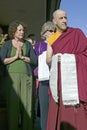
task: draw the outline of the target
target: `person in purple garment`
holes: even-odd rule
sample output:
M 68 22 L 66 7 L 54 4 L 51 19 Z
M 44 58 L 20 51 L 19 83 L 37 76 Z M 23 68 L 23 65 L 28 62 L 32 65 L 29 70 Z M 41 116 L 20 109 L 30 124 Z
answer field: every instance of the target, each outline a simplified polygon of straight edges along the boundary
M 46 22 L 42 25 L 41 34 L 42 39 L 44 39 L 44 40 L 35 44 L 35 51 L 38 58 L 38 68 L 35 69 L 34 72 L 35 75 L 38 76 L 38 93 L 37 95 L 39 100 L 40 112 L 40 122 L 41 130 L 46 130 L 47 117 L 48 113 L 49 100 L 49 96 L 48 92 L 49 88 L 49 68 L 47 64 L 46 63 L 46 56 L 47 44 L 46 40 L 48 36 L 47 34 L 49 33 L 49 35 L 55 32 L 56 31 L 56 27 L 55 24 L 52 23 L 54 22 L 48 21 Z

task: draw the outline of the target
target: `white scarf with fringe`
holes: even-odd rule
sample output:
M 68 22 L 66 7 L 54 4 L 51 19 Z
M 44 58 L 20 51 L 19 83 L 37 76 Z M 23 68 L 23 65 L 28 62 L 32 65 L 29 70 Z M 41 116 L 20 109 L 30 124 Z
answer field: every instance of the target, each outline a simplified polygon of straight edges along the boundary
M 50 72 L 50 87 L 53 98 L 55 101 L 56 102 L 58 103 L 58 97 L 59 99 L 58 92 L 58 56 L 60 55 L 61 57 L 61 64 L 59 65 L 61 65 L 60 69 L 61 67 L 61 82 L 62 86 L 61 84 L 62 90 L 62 100 L 64 105 L 74 105 L 79 104 L 78 86 L 77 79 L 76 64 L 75 56 L 74 54 L 59 54 L 61 53 L 54 55 L 53 54 L 51 67 Z

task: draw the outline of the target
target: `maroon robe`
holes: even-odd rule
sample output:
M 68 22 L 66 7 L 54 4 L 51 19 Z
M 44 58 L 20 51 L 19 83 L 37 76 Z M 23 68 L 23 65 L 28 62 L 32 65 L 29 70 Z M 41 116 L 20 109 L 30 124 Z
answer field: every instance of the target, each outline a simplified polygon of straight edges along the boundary
M 78 106 L 64 106 L 62 102 L 61 89 L 62 89 L 61 80 L 61 72 L 58 72 L 59 77 L 58 82 L 59 89 L 58 87 L 58 89 L 60 93 L 60 99 L 59 104 L 56 104 L 52 97 L 52 95 L 50 95 L 49 111 L 48 113 L 47 130 L 87 130 L 87 114 L 86 109 L 87 111 L 87 104 L 86 106 L 87 100 L 87 39 L 86 37 L 80 29 L 70 28 L 68 28 L 67 31 L 63 32 L 63 34 L 56 40 L 52 46 L 53 52 L 55 54 L 60 53 L 64 54 L 65 53 L 71 54 L 75 54 L 76 61 L 77 73 L 78 87 L 80 103 Z

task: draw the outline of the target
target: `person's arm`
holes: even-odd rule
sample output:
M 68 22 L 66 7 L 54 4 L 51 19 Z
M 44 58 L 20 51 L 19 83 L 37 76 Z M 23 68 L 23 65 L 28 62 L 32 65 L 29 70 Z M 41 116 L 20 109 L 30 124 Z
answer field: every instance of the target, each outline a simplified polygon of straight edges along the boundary
M 16 51 L 16 52 L 15 56 L 6 58 L 4 60 L 4 64 L 9 64 L 13 62 L 19 58 L 19 50 L 20 52 L 19 47 Z
M 18 57 L 18 50 L 17 50 L 15 55 L 13 57 L 9 57 L 8 54 L 10 53 L 11 45 L 11 41 L 6 41 L 8 42 L 5 42 L 1 48 L 0 52 L 0 56 L 2 63 L 6 65 L 6 64 L 10 64 L 10 63 L 15 61 Z
M 7 64 L 9 64 L 13 62 L 17 59 L 15 55 L 14 57 L 6 58 L 5 57 L 4 62 L 5 66 Z
M 22 52 L 20 47 L 17 47 L 15 56 L 6 58 L 4 60 L 4 64 L 8 64 L 13 62 L 18 59 L 20 59 L 24 60 L 25 59 L 22 55 Z
M 48 43 L 47 45 L 47 49 L 46 58 L 46 62 L 49 66 L 51 63 L 53 52 L 52 48 Z
M 16 55 L 12 57 L 6 58 L 4 60 L 4 64 L 8 64 L 13 62 L 19 58 L 20 59 L 24 61 L 29 63 L 30 62 L 30 58 L 25 56 L 19 56 L 19 51 L 17 49 L 16 54 Z
M 27 45 L 27 50 L 28 54 L 26 55 L 22 55 L 22 50 L 19 51 L 19 58 L 25 62 L 32 64 L 35 64 L 33 63 L 37 64 L 35 63 L 36 59 L 35 56 L 36 56 L 33 48 L 31 44 L 29 43 L 25 44 Z
M 24 61 L 29 63 L 30 62 L 30 58 L 25 56 L 21 56 L 21 58 L 20 59 Z

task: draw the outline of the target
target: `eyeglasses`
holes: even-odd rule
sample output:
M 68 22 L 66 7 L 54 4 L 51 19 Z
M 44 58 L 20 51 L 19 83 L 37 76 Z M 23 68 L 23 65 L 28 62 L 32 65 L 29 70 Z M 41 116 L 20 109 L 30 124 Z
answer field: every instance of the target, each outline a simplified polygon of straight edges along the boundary
M 46 30 L 43 34 L 43 35 L 48 31 L 52 33 L 52 32 L 56 32 L 52 30 Z
M 52 30 L 47 30 L 47 31 L 51 32 L 55 32 Z

